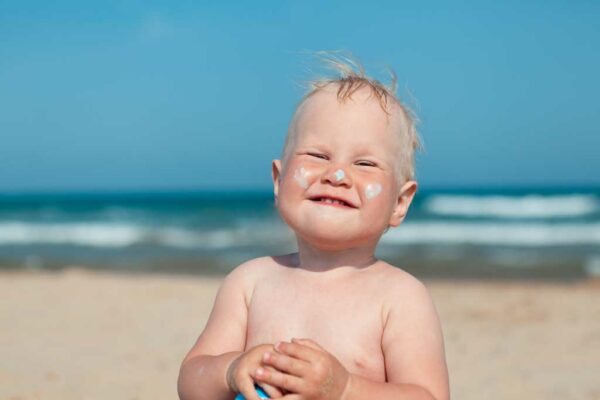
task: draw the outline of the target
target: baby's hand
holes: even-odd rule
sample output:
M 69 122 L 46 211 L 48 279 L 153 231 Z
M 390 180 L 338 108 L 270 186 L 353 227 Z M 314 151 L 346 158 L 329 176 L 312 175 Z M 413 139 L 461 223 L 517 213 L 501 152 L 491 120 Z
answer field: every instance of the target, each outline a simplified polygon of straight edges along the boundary
M 263 344 L 252 348 L 243 353 L 234 360 L 229 366 L 227 372 L 227 382 L 231 390 L 237 393 L 242 393 L 247 400 L 260 400 L 254 387 L 253 375 L 257 368 L 261 367 L 272 371 L 275 369 L 262 363 L 264 353 L 269 351 L 271 352 L 275 351 L 273 345 L 267 344 Z M 276 387 L 265 383 L 260 385 L 270 398 L 278 398 L 284 394 Z
M 349 383 L 350 374 L 336 358 L 315 342 L 309 339 L 292 339 L 292 343 L 284 342 L 278 343 L 275 348 L 276 352 L 268 352 L 263 359 L 264 363 L 275 368 L 273 369 L 259 369 L 255 371 L 255 377 L 261 386 L 265 384 L 273 385 L 291 393 L 282 398 L 287 399 L 318 400 L 337 400 L 341 399 Z

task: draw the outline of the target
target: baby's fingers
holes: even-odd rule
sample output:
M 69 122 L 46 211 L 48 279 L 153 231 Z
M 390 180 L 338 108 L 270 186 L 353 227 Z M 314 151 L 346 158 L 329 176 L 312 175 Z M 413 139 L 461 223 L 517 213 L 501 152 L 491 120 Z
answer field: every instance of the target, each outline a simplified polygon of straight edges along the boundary
M 277 388 L 267 383 L 261 382 L 260 386 L 267 394 L 271 399 L 279 399 L 283 397 L 283 393 Z
M 238 384 L 238 389 L 239 387 L 240 392 L 244 397 L 247 400 L 260 400 L 260 398 L 257 393 L 255 388 L 254 387 L 254 381 L 249 377 Z
M 262 385 L 263 382 L 277 387 L 285 390 L 289 392 L 299 393 L 303 391 L 302 379 L 291 375 L 286 374 L 276 370 L 268 370 L 264 368 L 258 368 L 255 373 L 255 378 Z
M 273 367 L 281 372 L 296 376 L 301 377 L 305 376 L 306 370 L 310 368 L 310 364 L 305 361 L 291 357 L 281 353 L 271 352 L 266 352 L 263 356 L 263 363 Z
M 318 343 L 311 339 L 295 338 L 293 338 L 292 341 L 294 343 L 298 343 L 312 348 L 316 350 L 323 351 L 327 351 L 322 347 L 318 344 Z
M 267 383 L 261 383 L 260 385 L 263 390 L 268 394 L 269 398 L 275 399 L 276 398 L 280 398 L 285 394 L 278 388 Z M 264 366 L 263 368 L 267 369 L 272 371 L 276 369 L 270 366 Z

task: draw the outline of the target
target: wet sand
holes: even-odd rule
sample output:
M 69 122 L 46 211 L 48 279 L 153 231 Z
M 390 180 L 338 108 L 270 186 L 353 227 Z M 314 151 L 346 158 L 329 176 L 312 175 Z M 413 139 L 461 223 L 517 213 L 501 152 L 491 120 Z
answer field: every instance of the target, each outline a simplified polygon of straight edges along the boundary
M 181 360 L 200 332 L 209 314 L 221 278 L 138 274 L 102 273 L 73 268 L 57 272 L 0 271 L 0 399 L 177 399 L 176 380 Z M 600 280 L 591 280 L 567 283 L 553 283 L 427 280 L 443 323 L 453 399 L 600 399 Z

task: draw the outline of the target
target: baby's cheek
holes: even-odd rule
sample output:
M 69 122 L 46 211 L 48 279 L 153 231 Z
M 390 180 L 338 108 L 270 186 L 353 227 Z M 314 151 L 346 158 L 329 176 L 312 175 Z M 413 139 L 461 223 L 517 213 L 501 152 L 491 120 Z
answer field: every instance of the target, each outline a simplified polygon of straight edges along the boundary
M 290 168 L 283 178 L 281 187 L 280 188 L 280 196 L 286 201 L 290 201 L 293 203 L 302 197 L 302 195 L 310 185 L 313 177 L 312 172 L 308 169 L 301 166 Z
M 294 182 L 303 189 L 307 189 L 309 185 L 308 181 L 310 177 L 310 172 L 303 167 L 301 166 L 294 171 L 293 178 Z
M 365 204 L 370 211 L 370 217 L 374 220 L 384 220 L 390 217 L 388 214 L 392 212 L 391 208 L 393 199 L 392 198 L 391 187 L 388 187 L 381 183 L 377 182 L 369 182 L 363 189 L 363 193 Z
M 320 169 L 314 166 L 309 164 L 304 163 L 299 165 L 298 165 L 291 170 L 289 174 L 289 178 L 295 185 L 301 189 L 306 189 L 314 183 L 322 173 Z
M 382 185 L 378 183 L 370 183 L 365 186 L 364 192 L 365 198 L 366 198 L 368 202 L 376 198 L 381 194 L 382 190 Z

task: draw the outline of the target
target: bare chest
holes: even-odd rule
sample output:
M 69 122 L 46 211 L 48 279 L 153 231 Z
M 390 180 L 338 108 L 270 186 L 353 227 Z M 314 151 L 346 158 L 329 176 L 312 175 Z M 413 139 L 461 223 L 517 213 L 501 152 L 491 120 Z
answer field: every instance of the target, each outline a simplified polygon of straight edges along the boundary
M 311 338 L 330 352 L 345 366 L 348 371 L 378 381 L 385 381 L 385 372 L 384 359 L 381 348 L 381 339 L 383 327 L 380 297 L 367 285 L 363 286 L 354 282 L 342 287 L 306 281 L 294 281 L 290 279 L 284 279 L 271 282 L 260 282 L 255 288 L 249 310 L 246 348 L 265 343 L 275 343 L 279 341 L 289 341 L 293 338 Z

